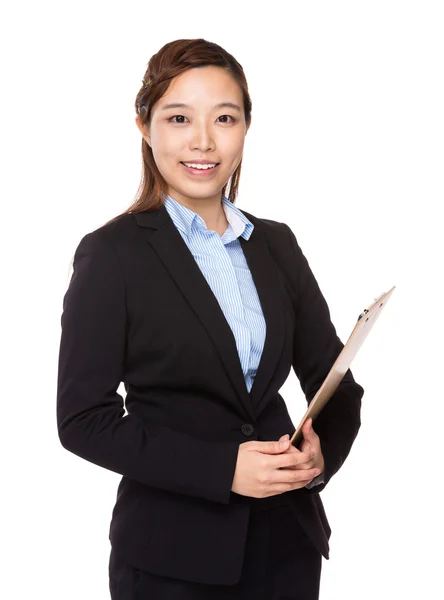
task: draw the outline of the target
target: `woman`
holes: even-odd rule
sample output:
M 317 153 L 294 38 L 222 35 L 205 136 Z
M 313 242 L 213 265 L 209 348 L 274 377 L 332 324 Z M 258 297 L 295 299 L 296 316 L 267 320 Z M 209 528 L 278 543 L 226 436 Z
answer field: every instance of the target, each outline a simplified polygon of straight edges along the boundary
M 62 446 L 83 458 L 122 475 L 110 527 L 111 550 L 109 568 L 111 598 L 115 600 L 149 599 L 318 599 L 322 555 L 328 559 L 329 527 L 319 494 L 347 457 L 360 425 L 360 407 L 363 390 L 349 370 L 331 399 L 316 421 L 316 432 L 310 420 L 303 425 L 304 440 L 299 450 L 288 441 L 295 428 L 279 391 L 293 366 L 308 402 L 312 399 L 343 346 L 330 319 L 328 306 L 292 231 L 286 224 L 256 217 L 235 207 L 245 137 L 251 122 L 251 102 L 242 66 L 220 46 L 201 39 L 168 42 L 150 61 L 136 101 L 136 123 L 142 135 L 143 177 L 137 200 L 127 211 L 81 239 L 74 257 L 74 272 L 63 301 L 57 401 L 58 430 Z M 127 390 L 125 415 L 123 398 L 116 391 L 121 381 Z

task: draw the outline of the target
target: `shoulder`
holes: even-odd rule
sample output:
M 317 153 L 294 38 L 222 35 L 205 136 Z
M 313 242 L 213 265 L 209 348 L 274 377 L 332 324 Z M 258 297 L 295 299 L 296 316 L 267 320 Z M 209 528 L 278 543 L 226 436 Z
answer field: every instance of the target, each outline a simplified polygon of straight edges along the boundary
M 122 248 L 127 247 L 130 240 L 137 235 L 137 229 L 134 217 L 132 213 L 126 213 L 116 217 L 109 221 L 97 227 L 93 230 L 85 233 L 79 242 L 77 249 L 86 250 L 99 252 L 100 251 L 104 252 L 112 250 L 117 251 Z
M 240 211 L 252 222 L 254 226 L 263 231 L 267 238 L 279 247 L 285 247 L 289 244 L 295 248 L 299 247 L 296 237 L 289 225 L 284 222 L 258 217 L 244 210 Z
M 285 224 L 275 220 L 267 219 L 258 217 L 242 209 L 238 209 L 253 223 L 253 225 L 257 226 L 261 229 L 275 231 L 282 231 L 282 227 L 286 225 Z

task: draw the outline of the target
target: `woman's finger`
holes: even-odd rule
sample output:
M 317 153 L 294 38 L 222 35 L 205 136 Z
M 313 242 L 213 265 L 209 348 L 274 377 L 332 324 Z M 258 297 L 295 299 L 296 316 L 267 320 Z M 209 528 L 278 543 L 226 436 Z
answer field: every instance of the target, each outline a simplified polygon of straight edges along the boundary
M 275 456 L 277 465 L 279 465 L 275 468 L 287 468 L 306 469 L 308 464 L 313 461 L 314 457 L 314 452 L 311 450 L 304 452 L 302 452 L 293 447 L 293 449 L 290 449 L 283 453 Z
M 273 471 L 269 480 L 269 483 L 281 483 L 288 484 L 304 482 L 304 486 L 308 480 L 310 481 L 319 474 L 319 469 L 314 467 L 309 468 L 311 469 L 280 469 Z

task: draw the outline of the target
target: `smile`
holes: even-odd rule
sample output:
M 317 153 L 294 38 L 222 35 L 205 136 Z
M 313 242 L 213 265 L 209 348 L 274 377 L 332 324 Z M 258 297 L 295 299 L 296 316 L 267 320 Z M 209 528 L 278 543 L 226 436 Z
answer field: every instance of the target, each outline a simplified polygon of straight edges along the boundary
M 220 163 L 217 164 L 213 167 L 209 167 L 205 165 L 203 165 L 197 168 L 189 167 L 188 167 L 183 163 L 181 163 L 186 172 L 192 175 L 202 177 L 208 176 L 213 174 L 217 168 L 219 164 Z

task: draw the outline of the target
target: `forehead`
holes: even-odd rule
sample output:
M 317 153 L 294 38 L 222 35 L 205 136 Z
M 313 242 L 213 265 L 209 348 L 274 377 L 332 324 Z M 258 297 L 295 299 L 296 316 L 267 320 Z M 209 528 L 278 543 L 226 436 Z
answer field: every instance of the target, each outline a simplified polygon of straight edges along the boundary
M 230 73 L 219 67 L 207 66 L 206 67 L 194 68 L 182 73 L 171 81 L 170 85 L 167 91 L 157 103 L 157 108 L 163 110 L 164 105 L 175 103 L 180 103 L 188 105 L 191 109 L 196 108 L 207 108 L 209 104 L 212 107 L 219 103 L 232 103 L 241 107 L 242 101 L 242 93 L 239 86 Z

